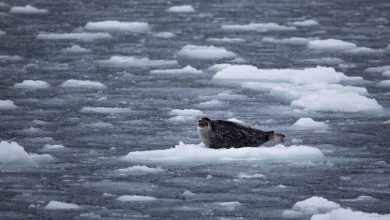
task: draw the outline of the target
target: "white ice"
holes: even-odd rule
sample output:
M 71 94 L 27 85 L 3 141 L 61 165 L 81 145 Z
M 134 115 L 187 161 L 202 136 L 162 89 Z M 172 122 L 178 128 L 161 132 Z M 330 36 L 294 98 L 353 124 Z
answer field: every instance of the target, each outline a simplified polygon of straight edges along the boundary
M 221 38 L 207 38 L 206 40 L 207 42 L 216 43 L 240 43 L 245 42 L 245 40 L 241 38 L 234 38 L 225 37 Z
M 2 36 L 6 35 L 6 32 L 5 31 L 1 31 L 0 29 L 0 36 Z
M 51 200 L 44 208 L 44 209 L 53 210 L 65 210 L 80 209 L 80 206 L 79 206 L 75 204 L 68 203 Z
M 230 119 L 226 119 L 229 121 L 241 124 L 245 124 L 244 123 L 243 121 L 236 118 L 228 118 Z
M 357 48 L 357 45 L 353 43 L 350 42 L 337 39 L 326 39 L 324 40 L 312 40 L 308 43 L 308 47 L 311 49 L 324 50 L 332 51 L 336 51 L 343 50 L 341 51 L 355 49 Z
M 277 145 L 273 147 L 249 147 L 241 148 L 219 149 L 214 149 L 208 148 L 203 144 L 185 144 L 181 142 L 179 144 L 172 148 L 161 150 L 139 151 L 131 152 L 127 155 L 121 158 L 122 160 L 135 162 L 154 163 L 179 163 L 183 164 L 202 163 L 214 163 L 238 161 L 311 161 L 321 159 L 325 156 L 323 154 L 319 149 L 312 147 L 300 145 L 294 145 L 287 147 L 283 145 Z
M 47 82 L 39 80 L 25 80 L 20 83 L 15 83 L 13 87 L 19 89 L 33 90 L 42 89 L 46 89 L 50 87 L 50 83 L 49 85 Z
M 183 121 L 190 121 L 195 120 L 199 117 L 204 115 L 204 113 L 202 111 L 194 109 L 174 109 L 170 111 L 169 114 L 175 116 L 171 118 L 168 120 L 180 122 Z
M 54 159 L 53 157 L 47 154 L 39 155 L 37 154 L 27 153 L 22 146 L 21 147 L 18 143 L 14 142 L 1 141 L 0 144 L 0 164 L 17 164 L 17 165 L 29 163 L 34 162 L 41 162 L 49 161 Z
M 370 202 L 374 201 L 378 201 L 377 200 L 376 198 L 371 196 L 370 196 L 363 195 L 359 196 L 353 199 L 343 199 L 340 201 L 356 202 L 363 202 L 372 201 Z
M 111 107 L 84 107 L 79 111 L 82 113 L 88 113 L 95 114 L 93 113 L 108 114 L 117 114 L 126 113 L 130 113 L 133 111 L 129 108 Z
M 161 75 L 168 74 L 196 74 L 202 74 L 202 71 L 199 70 L 191 66 L 187 65 L 188 66 L 181 68 L 183 69 L 173 69 L 157 70 L 153 70 L 149 72 L 152 74 L 156 74 Z
M 133 166 L 131 167 L 118 169 L 114 171 L 120 174 L 118 175 L 125 175 L 123 176 L 132 175 L 142 175 L 153 174 L 157 174 L 165 172 L 165 170 L 159 167 L 153 168 L 145 166 Z
M 167 9 L 167 12 L 178 13 L 187 13 L 194 12 L 195 10 L 192 5 L 182 5 L 180 6 L 173 6 Z
M 99 82 L 87 80 L 80 80 L 70 79 L 64 82 L 60 85 L 61 87 L 72 88 L 79 88 L 96 89 L 106 89 L 107 87 L 103 84 Z
M 17 107 L 14 103 L 13 101 L 9 100 L 0 100 L 0 111 L 3 110 L 13 110 L 17 108 Z
M 25 5 L 27 6 L 15 6 L 10 9 L 9 13 L 16 14 L 47 14 L 48 12 L 48 10 L 46 9 L 41 9 L 34 7 L 30 5 Z
M 178 53 L 177 52 L 177 57 L 180 58 L 186 59 L 205 60 L 212 60 L 227 59 L 231 59 L 236 57 L 236 53 L 227 50 L 223 47 L 207 46 L 187 45 L 183 47 L 182 47 Z
M 170 32 L 159 32 L 155 33 L 152 35 L 158 38 L 162 38 L 166 39 L 171 38 L 176 36 L 174 33 Z
M 117 32 L 121 32 L 142 33 L 146 33 L 150 31 L 150 28 L 148 23 L 144 22 L 128 22 L 113 20 L 105 20 L 107 21 L 89 22 L 83 27 L 87 30 L 96 31 L 106 31 L 111 32 L 109 31 Z
M 356 55 L 365 55 L 365 54 L 369 55 L 382 53 L 385 51 L 381 49 L 374 49 L 366 47 L 359 47 L 357 48 L 356 48 L 345 51 L 346 53 Z
M 328 124 L 324 123 L 326 122 L 315 121 L 311 118 L 300 118 L 300 119 L 296 121 L 293 125 L 294 128 L 301 129 L 311 129 L 309 130 L 315 129 L 319 129 L 321 130 L 326 129 L 328 128 Z
M 92 50 L 81 47 L 78 45 L 73 44 L 71 47 L 66 48 L 62 49 L 63 52 L 72 53 L 87 53 L 92 52 L 90 51 Z
M 212 107 L 216 107 L 224 105 L 224 103 L 218 100 L 214 99 L 212 100 L 199 103 L 199 106 L 202 107 L 207 107 L 205 108 Z
M 286 26 L 280 25 L 276 23 L 248 23 L 250 24 L 242 25 L 236 25 L 238 24 L 232 25 L 223 25 L 220 27 L 224 30 L 235 31 L 254 31 L 259 32 L 278 31 L 287 31 L 296 30 L 296 27 Z
M 310 26 L 319 25 L 317 21 L 312 19 L 309 19 L 301 21 L 296 21 L 292 23 L 293 25 L 298 26 Z
M 238 176 L 238 178 L 247 179 L 252 179 L 265 178 L 265 175 L 256 173 L 256 174 L 240 173 Z
M 178 62 L 175 60 L 150 60 L 150 59 L 146 57 L 124 56 L 111 56 L 110 59 L 106 60 L 101 60 L 95 61 L 99 64 L 103 66 L 112 67 L 119 67 L 123 68 L 132 67 L 142 68 L 161 67 L 168 67 L 177 66 Z
M 390 77 L 390 70 L 382 72 L 382 76 L 389 77 Z
M 383 80 L 379 82 L 378 85 L 385 87 L 390 87 L 390 80 Z
M 37 39 L 48 40 L 72 40 L 85 41 L 89 41 L 105 39 L 110 39 L 113 37 L 108 33 L 40 33 L 37 35 Z
M 292 207 L 291 210 L 286 210 L 282 213 L 282 217 L 286 218 L 290 218 L 293 216 L 297 216 L 301 217 L 305 215 L 311 215 L 320 213 L 324 213 L 340 208 L 340 205 L 334 202 L 328 200 L 324 198 L 316 196 L 314 196 L 305 200 L 296 202 Z
M 158 200 L 154 197 L 149 196 L 133 195 L 122 195 L 124 196 L 119 196 L 116 200 L 124 202 L 145 202 Z
M 280 39 L 275 38 L 271 37 L 264 37 L 262 40 L 262 42 L 268 43 L 279 44 L 283 44 L 300 45 L 306 45 L 311 40 L 307 38 L 295 37 Z
M 214 204 L 221 207 L 218 208 L 221 208 L 227 211 L 232 211 L 237 207 L 241 205 L 241 203 L 237 201 L 232 201 L 228 202 L 215 202 Z
M 18 61 L 24 59 L 20 56 L 16 55 L 0 55 L 0 61 Z
M 331 212 L 323 214 L 317 214 L 312 216 L 310 220 L 389 220 L 390 218 L 390 214 L 383 214 L 383 215 L 375 213 L 367 213 L 359 211 L 354 211 L 348 208 L 349 209 L 342 208 L 338 208 L 340 209 L 332 210 Z
M 47 144 L 43 146 L 42 151 L 47 152 L 60 151 L 65 149 L 66 148 L 62 145 L 56 144 L 58 145 L 49 144 Z
M 390 71 L 390 65 L 386 65 L 384 66 L 374 67 L 370 67 L 365 70 L 366 72 L 373 73 L 382 73 L 388 71 Z

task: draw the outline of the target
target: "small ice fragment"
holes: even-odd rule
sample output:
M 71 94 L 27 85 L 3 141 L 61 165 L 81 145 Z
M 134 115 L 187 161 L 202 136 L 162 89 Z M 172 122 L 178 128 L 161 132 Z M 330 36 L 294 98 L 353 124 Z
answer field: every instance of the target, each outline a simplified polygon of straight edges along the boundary
M 312 19 L 307 19 L 309 20 L 300 21 L 296 21 L 292 23 L 293 25 L 298 26 L 310 26 L 319 25 L 317 21 Z
M 300 119 L 296 121 L 293 125 L 293 127 L 300 129 L 327 129 L 328 127 L 328 126 L 325 122 L 315 121 L 311 118 L 300 118 Z
M 60 85 L 61 87 L 74 88 L 80 88 L 97 89 L 106 89 L 107 87 L 103 84 L 99 82 L 87 80 L 80 80 L 70 79 L 64 82 Z
M 109 39 L 113 37 L 108 33 L 40 33 L 37 35 L 37 39 L 46 40 L 72 40 L 87 41 L 100 40 L 105 39 Z
M 384 80 L 380 82 L 377 84 L 384 87 L 390 87 L 390 80 Z
M 83 27 L 87 30 L 98 31 L 128 32 L 135 33 L 146 33 L 150 31 L 150 28 L 148 23 L 144 22 L 127 22 L 112 20 L 106 20 L 108 21 L 89 22 Z
M 182 47 L 178 53 L 177 52 L 177 57 L 183 59 L 207 60 L 231 59 L 237 56 L 236 55 L 236 54 L 232 52 L 227 50 L 223 47 L 207 46 L 189 45 L 185 45 L 187 46 Z
M 236 118 L 228 118 L 230 119 L 226 119 L 229 121 L 241 124 L 245 124 L 244 123 L 243 121 Z
M 17 107 L 14 103 L 13 101 L 9 100 L 0 100 L 0 111 L 3 110 L 13 110 L 17 108 Z
M 92 113 L 109 114 L 117 114 L 126 113 L 130 113 L 133 111 L 129 108 L 125 108 L 113 107 L 84 107 L 79 111 L 82 113 Z
M 296 27 L 286 26 L 280 25 L 276 23 L 248 23 L 250 24 L 242 25 L 223 25 L 220 27 L 224 30 L 235 31 L 254 31 L 259 32 L 278 31 L 287 31 L 296 30 Z
M 145 57 L 123 56 L 111 56 L 110 59 L 106 60 L 97 60 L 96 62 L 102 66 L 113 67 L 128 68 L 132 67 L 141 68 L 164 67 L 177 66 L 179 63 L 175 60 L 150 60 L 149 58 Z
M 324 50 L 336 51 L 341 50 L 349 50 L 357 48 L 357 45 L 353 43 L 350 42 L 337 39 L 327 39 L 323 40 L 312 40 L 308 43 L 308 47 L 311 49 Z
M 25 5 L 27 6 L 15 6 L 10 9 L 9 13 L 16 14 L 47 14 L 48 12 L 48 10 L 46 9 L 41 9 L 34 7 L 30 5 Z
M 133 166 L 131 167 L 114 170 L 121 175 L 139 175 L 156 174 L 165 172 L 165 170 L 159 167 L 153 168 L 152 168 L 145 166 Z
M 192 197 L 196 195 L 196 193 L 194 193 L 188 190 L 185 191 L 181 194 L 186 197 Z
M 13 87 L 19 89 L 34 90 L 41 89 L 45 89 L 50 87 L 50 83 L 49 85 L 47 82 L 39 80 L 24 80 L 23 82 L 19 83 L 15 83 Z
M 56 201 L 52 200 L 54 201 L 50 201 L 44 208 L 44 209 L 55 210 L 67 210 L 76 209 L 80 209 L 80 207 L 79 206 L 75 204 L 67 203 Z
M 167 12 L 178 13 L 187 13 L 194 12 L 195 10 L 192 5 L 182 5 L 180 6 L 173 6 L 167 9 Z
M 247 179 L 254 179 L 261 178 L 265 178 L 265 175 L 261 174 L 252 174 L 244 173 L 240 173 L 238 176 L 238 178 Z
M 207 101 L 200 103 L 199 104 L 200 107 L 204 107 L 208 108 L 209 107 L 216 107 L 224 105 L 225 104 L 218 100 L 209 100 L 211 101 Z
M 156 32 L 158 33 L 154 33 L 153 36 L 160 38 L 169 39 L 167 38 L 172 38 L 176 36 L 174 33 L 170 32 Z
M 66 148 L 62 145 L 58 145 L 46 144 L 42 149 L 42 151 L 50 152 L 51 151 L 58 151 L 63 150 Z
M 307 38 L 295 37 L 280 39 L 275 38 L 271 37 L 266 37 L 262 39 L 262 42 L 268 43 L 279 44 L 283 44 L 300 45 L 307 45 L 310 40 Z
M 159 74 L 157 75 L 170 74 L 202 74 L 202 71 L 198 70 L 197 69 L 189 65 L 181 69 L 173 69 L 157 70 L 153 70 L 149 72 L 152 74 Z
M 240 43 L 245 42 L 245 40 L 241 38 L 232 38 L 225 37 L 221 38 L 210 38 L 206 39 L 207 42 L 216 43 Z
M 92 51 L 89 49 L 84 48 L 74 44 L 75 45 L 70 46 L 72 47 L 62 49 L 63 52 L 72 53 L 88 53 Z
M 115 200 L 118 200 L 124 202 L 145 202 L 158 200 L 154 197 L 148 196 L 132 195 L 122 195 L 124 196 L 120 196 Z

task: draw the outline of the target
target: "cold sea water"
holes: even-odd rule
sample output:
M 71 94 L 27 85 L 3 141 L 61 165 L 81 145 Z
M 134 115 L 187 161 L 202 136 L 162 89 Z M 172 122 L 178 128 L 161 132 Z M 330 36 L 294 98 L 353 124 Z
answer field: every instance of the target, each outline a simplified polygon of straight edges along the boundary
M 0 219 L 286 219 L 390 219 L 390 2 L 385 0 L 370 1 L 360 0 L 329 1 L 275 0 L 174 1 L 152 0 L 63 1 L 57 0 L 0 0 Z M 286 135 L 286 144 L 269 143 L 258 148 L 225 149 L 213 150 L 202 145 L 196 133 L 196 121 L 203 116 L 234 121 L 264 130 L 274 130 Z

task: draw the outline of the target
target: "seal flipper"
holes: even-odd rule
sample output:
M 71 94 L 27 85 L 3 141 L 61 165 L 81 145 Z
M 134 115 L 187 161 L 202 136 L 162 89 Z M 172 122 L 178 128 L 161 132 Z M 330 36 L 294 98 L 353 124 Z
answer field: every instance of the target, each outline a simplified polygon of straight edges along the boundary
M 285 135 L 278 133 L 274 133 L 274 131 L 269 131 L 271 132 L 266 132 L 267 136 L 267 141 L 272 140 L 272 141 L 276 141 L 279 144 L 283 144 L 285 141 Z

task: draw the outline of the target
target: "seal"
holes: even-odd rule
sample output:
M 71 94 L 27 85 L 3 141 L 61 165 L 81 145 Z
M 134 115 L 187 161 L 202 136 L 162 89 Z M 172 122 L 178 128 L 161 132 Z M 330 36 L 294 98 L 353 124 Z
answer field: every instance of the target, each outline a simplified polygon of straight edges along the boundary
M 273 132 L 275 131 L 264 131 L 246 126 L 234 122 L 221 120 L 211 120 L 206 117 L 202 117 L 204 118 L 199 119 L 197 125 L 197 132 L 201 140 L 207 147 L 216 149 L 223 148 L 230 148 L 253 147 L 257 147 L 263 144 L 268 141 L 273 140 L 279 143 L 284 143 L 285 135 Z

